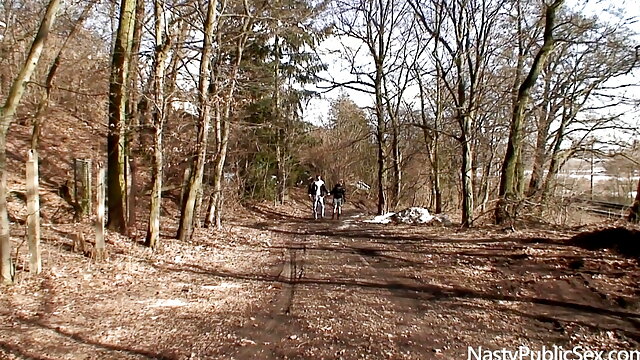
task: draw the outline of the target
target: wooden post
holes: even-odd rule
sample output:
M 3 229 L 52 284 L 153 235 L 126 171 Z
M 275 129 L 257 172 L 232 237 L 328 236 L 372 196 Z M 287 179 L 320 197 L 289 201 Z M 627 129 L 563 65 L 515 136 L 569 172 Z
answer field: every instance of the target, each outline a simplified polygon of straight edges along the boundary
M 105 208 L 105 170 L 102 164 L 99 164 L 98 174 L 96 184 L 96 215 L 95 228 L 96 234 L 95 257 L 97 261 L 103 260 L 105 256 L 104 226 Z
M 85 184 L 83 195 L 83 201 L 87 201 L 85 205 L 83 202 L 83 206 L 86 206 L 86 212 L 89 217 L 92 212 L 92 163 L 91 159 L 85 160 L 83 176 L 84 186 Z
M 79 205 L 81 212 L 80 217 L 86 216 L 92 213 L 92 185 L 91 176 L 92 165 L 91 159 L 74 159 L 74 192 L 75 202 Z
M 38 158 L 37 153 L 34 149 L 28 151 L 28 158 L 26 166 L 27 200 L 27 224 L 28 228 L 27 235 L 30 256 L 29 265 L 29 270 L 31 273 L 38 274 L 42 272 L 42 266 L 40 248 L 40 234 L 39 197 L 38 190 L 39 186 L 38 182 Z

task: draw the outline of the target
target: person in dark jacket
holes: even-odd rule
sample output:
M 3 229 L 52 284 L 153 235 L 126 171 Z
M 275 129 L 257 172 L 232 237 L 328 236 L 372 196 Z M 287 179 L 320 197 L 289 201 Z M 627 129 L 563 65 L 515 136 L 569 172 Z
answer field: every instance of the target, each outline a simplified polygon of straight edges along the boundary
M 346 200 L 346 191 L 343 185 L 343 181 L 342 179 L 336 183 L 330 193 L 333 198 L 333 208 L 332 219 L 336 216 L 339 220 L 342 210 L 342 206 Z
M 328 193 L 326 186 L 320 175 L 316 175 L 315 180 L 309 184 L 308 191 L 309 196 L 312 201 L 312 210 L 314 219 L 318 219 L 319 214 L 323 219 L 325 214 L 324 198 Z

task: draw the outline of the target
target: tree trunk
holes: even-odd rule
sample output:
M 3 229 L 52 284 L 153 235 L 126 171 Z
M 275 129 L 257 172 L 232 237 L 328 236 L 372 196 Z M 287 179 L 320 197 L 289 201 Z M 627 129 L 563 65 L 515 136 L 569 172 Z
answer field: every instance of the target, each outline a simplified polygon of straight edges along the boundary
M 213 37 L 217 22 L 217 0 L 214 0 L 209 3 L 204 31 L 204 36 L 202 56 L 200 63 L 198 92 L 200 109 L 198 123 L 199 121 L 198 131 L 196 139 L 197 149 L 193 168 L 187 188 L 185 192 L 186 198 L 184 199 L 178 231 L 178 238 L 183 241 L 189 240 L 192 237 L 195 208 L 198 194 L 201 190 L 208 143 L 208 136 L 211 119 L 211 106 L 209 97 L 211 78 L 210 68 L 213 48 Z
M 56 14 L 61 0 L 51 0 L 48 5 L 37 34 L 34 39 L 24 65 L 9 90 L 4 106 L 0 107 L 0 282 L 4 284 L 9 284 L 13 282 L 14 269 L 11 260 L 11 254 L 10 231 L 8 218 L 7 199 L 7 173 L 6 142 L 9 127 L 15 116 L 15 112 L 25 90 L 26 85 L 29 81 L 37 65 L 48 35 L 55 20 Z
M 462 154 L 462 166 L 461 170 L 462 178 L 462 227 L 471 227 L 473 223 L 474 209 L 473 199 L 474 195 L 473 186 L 473 176 L 472 161 L 473 157 L 472 150 L 472 143 L 469 137 L 472 132 L 472 119 L 470 115 L 459 115 L 462 117 L 459 121 L 461 122 L 462 138 L 461 136 Z
M 222 98 L 222 111 L 217 111 L 213 128 L 216 140 L 216 148 L 214 156 L 214 173 L 212 181 L 212 197 L 213 197 L 207 218 L 210 224 L 215 224 L 216 229 L 220 229 L 222 225 L 223 185 L 225 180 L 224 175 L 224 166 L 226 161 L 231 119 L 231 111 L 237 78 L 239 73 L 247 40 L 249 35 L 248 33 L 254 22 L 255 17 L 251 13 L 245 1 L 245 16 L 240 34 L 235 45 L 235 57 L 233 66 L 227 79 L 229 83 L 227 88 L 227 92 Z M 256 13 L 262 9 L 256 9 Z M 269 3 L 263 3 L 264 6 Z
M 441 192 L 439 167 L 440 163 L 439 154 L 439 142 L 440 136 L 438 130 L 441 114 L 441 108 L 440 77 L 439 66 L 437 78 L 434 120 L 433 128 L 429 127 L 426 105 L 424 89 L 422 78 L 418 72 L 416 76 L 418 83 L 420 94 L 420 104 L 422 127 L 424 139 L 431 164 L 432 192 L 432 196 L 431 203 L 436 213 L 442 213 L 442 196 Z
M 126 115 L 128 95 L 129 75 L 129 69 L 135 21 L 136 0 L 122 0 L 119 22 L 112 61 L 109 95 L 109 131 L 107 137 L 108 165 L 107 163 L 108 219 L 107 227 L 126 236 L 128 222 L 127 213 L 126 144 Z
M 253 21 L 248 13 L 243 25 L 242 34 L 236 45 L 235 60 L 230 76 L 231 81 L 228 87 L 228 91 L 223 98 L 222 104 L 223 110 L 221 116 L 216 116 L 216 121 L 214 125 L 214 131 L 216 138 L 216 152 L 214 156 L 213 194 L 213 207 L 211 208 L 207 218 L 212 219 L 216 229 L 220 229 L 222 225 L 222 215 L 223 197 L 224 169 L 227 153 L 230 128 L 230 117 L 236 81 L 240 68 L 241 63 L 247 38 L 247 32 Z
M 561 166 L 562 160 L 560 159 L 561 145 L 563 141 L 564 137 L 565 128 L 567 124 L 566 117 L 561 122 L 560 126 L 556 132 L 556 136 L 554 140 L 552 150 L 550 156 L 551 160 L 549 166 L 546 176 L 540 191 L 541 193 L 541 202 L 545 203 L 545 201 L 549 196 L 552 191 L 553 183 L 558 172 Z
M 273 112 L 276 134 L 275 154 L 276 160 L 276 200 L 280 205 L 284 204 L 284 199 L 286 186 L 284 176 L 285 178 L 283 146 L 284 139 L 282 127 L 280 105 L 280 52 L 279 37 L 276 35 L 274 46 L 275 57 L 274 72 Z
M 472 165 L 473 159 L 472 146 L 473 118 L 472 111 L 467 110 L 470 108 L 471 96 L 467 94 L 467 87 L 465 73 L 463 70 L 463 60 L 461 54 L 456 54 L 455 60 L 458 76 L 456 87 L 457 87 L 457 106 L 459 107 L 456 116 L 460 129 L 461 134 L 458 139 L 461 145 L 462 155 L 461 169 L 462 195 L 462 216 L 461 223 L 463 227 L 467 228 L 472 227 L 474 207 L 473 202 L 474 198 L 473 181 L 473 169 Z M 458 43 L 462 43 L 461 39 L 457 39 Z
M 538 131 L 536 139 L 536 146 L 534 151 L 533 166 L 527 193 L 527 197 L 535 197 L 539 192 L 541 188 L 543 176 L 543 170 L 546 159 L 546 146 L 550 123 L 546 118 L 541 118 L 538 124 Z
M 442 195 L 440 174 L 439 143 L 439 135 L 436 134 L 434 138 L 433 165 L 432 164 L 433 178 L 433 190 L 435 198 L 435 210 L 436 214 L 440 214 L 443 210 L 442 199 Z
M 141 154 L 144 147 L 141 143 L 141 125 L 143 117 L 139 109 L 141 93 L 139 85 L 139 55 L 144 24 L 145 8 L 145 0 L 138 0 L 136 5 L 135 22 L 133 32 L 131 55 L 128 72 L 129 72 L 129 99 L 127 102 L 127 129 L 126 136 L 128 169 L 127 176 L 128 191 L 127 194 L 127 225 L 130 237 L 136 237 L 137 225 L 137 210 L 139 190 L 137 174 L 137 159 Z
M 399 206 L 401 193 L 402 183 L 402 177 L 401 158 L 399 127 L 397 118 L 396 114 L 390 114 L 392 126 L 392 158 L 393 180 L 392 188 L 393 198 L 393 206 L 395 210 Z
M 519 88 L 513 111 L 508 144 L 502 168 L 498 203 L 496 204 L 495 219 L 497 224 L 503 224 L 510 216 L 508 208 L 509 202 L 513 201 L 517 193 L 517 166 L 518 158 L 522 151 L 522 143 L 524 119 L 525 112 L 529 99 L 530 91 L 534 87 L 539 74 L 543 67 L 554 46 L 553 29 L 555 25 L 556 12 L 558 8 L 565 0 L 556 0 L 551 5 L 547 6 L 545 13 L 545 27 L 543 45 L 536 55 L 532 64 L 531 69 Z
M 385 213 L 387 209 L 385 194 L 385 171 L 384 138 L 385 128 L 383 111 L 383 100 L 382 89 L 383 73 L 382 64 L 376 64 L 376 75 L 374 84 L 375 90 L 375 101 L 376 117 L 377 121 L 376 126 L 377 163 L 378 198 L 377 207 L 377 214 L 381 215 Z
M 152 178 L 153 186 L 151 194 L 149 221 L 147 235 L 145 242 L 145 245 L 153 249 L 157 248 L 157 244 L 160 234 L 160 226 L 162 179 L 163 173 L 162 169 L 163 165 L 162 142 L 162 128 L 157 125 L 154 134 L 154 154 L 152 166 Z
M 11 258 L 11 252 L 10 231 L 7 207 L 7 182 L 6 159 L 6 142 L 8 126 L 8 120 L 5 127 L 3 108 L 0 108 L 0 115 L 3 123 L 0 127 L 0 263 L 1 267 L 0 271 L 0 281 L 4 284 L 9 284 L 13 282 L 14 269 Z
M 153 80 L 154 84 L 153 89 L 154 109 L 153 116 L 154 136 L 153 147 L 154 151 L 152 171 L 153 190 L 152 188 L 148 230 L 145 244 L 155 250 L 160 236 L 160 226 L 162 182 L 163 178 L 163 150 L 162 146 L 166 104 L 165 93 L 165 74 L 167 53 L 169 48 L 168 34 L 165 34 L 165 13 L 163 0 L 157 0 L 154 2 L 155 24 L 155 41 L 156 47 L 153 76 Z
M 92 194 L 91 181 L 91 175 L 92 163 L 91 159 L 74 159 L 74 200 L 80 212 L 76 214 L 75 218 L 79 219 L 85 216 L 90 216 L 92 204 L 91 198 Z
M 142 35 L 144 26 L 145 8 L 145 0 L 137 0 L 136 7 L 132 39 L 131 56 L 128 68 L 130 89 L 129 93 L 130 95 L 129 100 L 127 103 L 127 112 L 131 127 L 135 129 L 129 132 L 131 142 L 135 142 L 135 138 L 141 124 L 138 108 L 139 105 L 141 92 L 138 86 L 139 78 L 139 73 L 138 69 L 140 48 L 142 40 Z
M 490 184 L 490 176 L 492 167 L 491 166 L 493 159 L 493 152 L 489 158 L 484 165 L 483 170 L 480 188 L 480 193 L 479 200 L 481 204 L 480 205 L 481 212 L 484 212 L 486 210 L 486 206 L 489 200 Z

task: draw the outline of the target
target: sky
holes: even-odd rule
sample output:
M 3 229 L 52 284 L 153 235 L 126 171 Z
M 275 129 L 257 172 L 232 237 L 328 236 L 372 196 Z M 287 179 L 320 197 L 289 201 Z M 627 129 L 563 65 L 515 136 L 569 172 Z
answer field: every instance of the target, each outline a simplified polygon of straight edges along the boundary
M 582 9 L 582 12 L 587 15 L 595 15 L 604 20 L 613 21 L 621 21 L 610 13 L 618 11 L 621 16 L 626 19 L 635 19 L 635 23 L 629 26 L 637 32 L 636 40 L 640 44 L 640 6 L 635 1 L 625 0 L 567 0 L 565 5 L 575 9 Z M 321 125 L 326 122 L 329 111 L 331 101 L 341 95 L 346 93 L 356 104 L 362 107 L 369 106 L 374 102 L 371 95 L 346 89 L 336 89 L 329 92 L 321 94 L 321 98 L 310 101 L 304 111 L 303 115 L 305 120 L 316 125 Z M 348 72 L 343 71 L 344 66 L 339 59 L 339 53 L 340 49 L 339 39 L 333 38 L 329 38 L 321 45 L 321 52 L 327 53 L 332 51 L 335 53 L 324 58 L 329 67 L 328 72 L 337 79 L 344 78 L 348 78 Z M 633 74 L 621 81 L 638 81 L 635 77 L 638 74 Z M 362 61 L 368 61 L 367 58 Z

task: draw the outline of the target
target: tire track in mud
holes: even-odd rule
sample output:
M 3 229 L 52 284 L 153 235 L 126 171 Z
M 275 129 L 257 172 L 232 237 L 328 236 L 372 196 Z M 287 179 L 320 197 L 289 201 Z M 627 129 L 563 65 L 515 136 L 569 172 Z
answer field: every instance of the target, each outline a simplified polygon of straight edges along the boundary
M 286 338 L 288 334 L 287 330 L 292 320 L 290 315 L 296 289 L 296 283 L 304 276 L 304 257 L 307 247 L 303 244 L 294 244 L 293 240 L 288 240 L 284 248 L 284 260 L 278 274 L 273 280 L 280 288 L 267 312 L 253 317 L 251 323 L 244 326 L 238 332 L 244 347 L 235 355 L 240 359 L 254 358 L 258 355 L 269 356 L 275 354 L 280 342 Z

